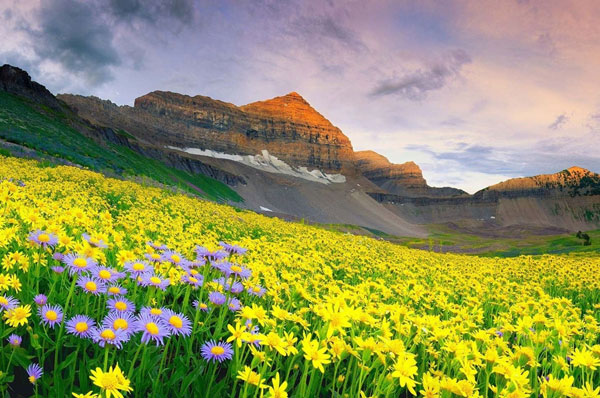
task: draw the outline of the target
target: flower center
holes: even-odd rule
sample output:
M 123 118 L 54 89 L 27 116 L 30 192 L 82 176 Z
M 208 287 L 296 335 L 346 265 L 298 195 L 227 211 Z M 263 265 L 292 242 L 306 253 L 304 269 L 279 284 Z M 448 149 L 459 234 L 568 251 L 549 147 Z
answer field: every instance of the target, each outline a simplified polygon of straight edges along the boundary
M 102 331 L 100 335 L 103 339 L 108 340 L 112 340 L 116 337 L 115 333 L 111 330 L 110 329 L 106 329 Z
M 254 288 L 253 286 L 253 291 L 257 293 L 260 292 L 260 288 L 256 286 Z
M 91 281 L 88 281 L 85 285 L 86 290 L 91 291 L 93 292 L 97 290 L 97 286 L 95 282 Z
M 179 317 L 174 315 L 170 317 L 169 322 L 172 326 L 178 329 L 182 328 L 182 319 Z
M 155 322 L 150 322 L 146 324 L 146 329 L 148 332 L 149 333 L 153 335 L 158 335 L 159 333 L 159 329 Z
M 54 321 L 56 320 L 58 316 L 56 312 L 53 310 L 48 310 L 46 313 L 46 319 L 51 320 L 49 321 Z
M 38 235 L 38 240 L 43 243 L 45 243 L 49 242 L 50 238 L 48 234 L 43 233 Z
M 115 304 L 115 308 L 120 311 L 125 311 L 127 308 L 127 304 L 125 302 L 121 301 L 117 301 Z
M 143 271 L 145 269 L 145 265 L 141 263 L 138 262 L 138 263 L 133 264 L 132 268 L 136 271 Z
M 101 270 L 98 274 L 101 279 L 110 279 L 111 277 L 111 273 L 109 271 L 105 270 Z
M 211 348 L 211 353 L 214 355 L 220 355 L 224 354 L 225 351 L 223 347 L 217 345 Z
M 120 288 L 115 286 L 108 288 L 108 290 L 109 292 L 115 294 L 119 294 L 120 292 Z
M 171 256 L 171 260 L 175 263 L 179 263 L 181 260 L 180 256 L 179 256 L 175 254 Z
M 87 266 L 87 262 L 85 258 L 77 257 L 73 262 L 74 265 L 79 268 L 83 268 L 83 267 Z
M 113 328 L 117 330 L 120 329 L 126 330 L 128 327 L 128 323 L 125 319 L 121 318 L 117 318 L 113 323 Z
M 189 281 L 193 283 L 197 283 L 198 281 L 198 279 L 194 277 L 189 277 Z
M 88 329 L 89 328 L 87 323 L 85 322 L 78 322 L 75 326 L 76 331 L 80 333 L 86 332 Z
M 8 300 L 4 297 L 0 297 L 0 305 L 4 305 L 3 306 L 8 304 Z
M 154 253 L 151 255 L 152 259 L 156 260 L 160 258 L 160 254 L 156 253 Z
M 161 283 L 161 282 L 160 278 L 159 278 L 155 276 L 154 276 L 150 278 L 150 281 L 151 283 L 156 285 Z
M 151 314 L 157 316 L 162 314 L 162 310 L 159 308 L 152 308 L 150 311 Z
M 103 373 L 99 381 L 101 385 L 104 390 L 117 390 L 120 385 L 118 377 L 115 374 L 111 373 Z
M 33 374 L 32 376 L 28 376 L 30 377 L 28 378 L 30 382 L 30 383 L 34 384 L 36 380 L 35 376 Z
M 242 270 L 242 268 L 240 266 L 236 265 L 232 265 L 230 268 L 232 272 L 237 273 L 241 272 Z

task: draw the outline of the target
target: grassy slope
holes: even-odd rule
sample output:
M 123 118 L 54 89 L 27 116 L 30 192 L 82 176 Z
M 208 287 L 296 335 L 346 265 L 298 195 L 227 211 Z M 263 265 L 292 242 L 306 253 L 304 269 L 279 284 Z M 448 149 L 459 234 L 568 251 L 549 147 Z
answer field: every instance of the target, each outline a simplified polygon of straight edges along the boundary
M 111 175 L 118 174 L 126 177 L 137 176 L 144 176 L 163 184 L 178 187 L 186 191 L 198 194 L 192 185 L 200 189 L 205 197 L 212 200 L 239 202 L 243 200 L 239 195 L 225 184 L 204 175 L 194 175 L 169 167 L 158 161 L 147 158 L 123 146 L 111 144 L 101 145 L 72 128 L 66 115 L 46 108 L 41 111 L 27 100 L 4 92 L 0 92 L 0 138 L 33 149 L 39 153 L 62 159 Z

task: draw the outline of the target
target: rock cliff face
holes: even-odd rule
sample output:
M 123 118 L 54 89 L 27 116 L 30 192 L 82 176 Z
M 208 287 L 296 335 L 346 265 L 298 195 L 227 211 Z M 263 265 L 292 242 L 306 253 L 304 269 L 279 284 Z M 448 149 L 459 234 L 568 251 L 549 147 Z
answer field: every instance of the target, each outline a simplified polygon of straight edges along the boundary
M 538 176 L 511 179 L 491 186 L 475 194 L 478 195 L 523 196 L 546 196 L 550 195 L 559 196 L 567 195 L 572 196 L 581 196 L 596 195 L 600 194 L 600 175 L 583 168 L 574 166 L 568 169 L 552 174 L 536 175 Z
M 418 165 L 413 162 L 408 162 L 400 164 L 393 164 L 385 157 L 373 151 L 357 151 L 355 155 L 357 167 L 362 174 L 384 190 L 391 194 L 412 197 L 450 197 L 468 195 L 463 191 L 458 189 L 446 187 L 444 188 L 436 188 L 428 186 L 426 181 L 423 177 L 422 172 Z
M 60 105 L 51 92 L 47 90 L 44 86 L 32 80 L 29 74 L 20 68 L 5 64 L 0 69 L 0 91 L 4 91 L 13 94 L 28 98 L 37 103 L 40 103 L 54 109 L 60 109 Z
M 64 95 L 58 97 L 77 110 L 79 115 L 93 122 L 125 130 L 140 140 L 157 145 L 204 149 L 232 154 L 255 155 L 266 149 L 269 153 L 294 166 L 302 166 L 330 173 L 355 174 L 354 153 L 349 139 L 336 127 L 315 110 L 297 92 L 265 101 L 257 102 L 240 107 L 203 96 L 189 96 L 168 92 L 156 91 L 135 99 L 134 107 L 120 106 L 92 97 Z

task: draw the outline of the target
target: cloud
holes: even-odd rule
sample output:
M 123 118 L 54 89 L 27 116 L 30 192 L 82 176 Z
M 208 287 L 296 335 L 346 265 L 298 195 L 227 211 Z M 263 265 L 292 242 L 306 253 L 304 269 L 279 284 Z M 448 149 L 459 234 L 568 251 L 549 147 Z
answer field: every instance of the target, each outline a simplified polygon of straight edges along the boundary
M 548 126 L 549 129 L 556 130 L 562 127 L 569 121 L 569 117 L 564 114 L 560 114 L 555 120 L 555 121 Z
M 115 17 L 120 20 L 129 22 L 133 19 L 138 19 L 155 24 L 163 19 L 170 19 L 183 24 L 190 24 L 194 19 L 194 8 L 192 0 L 173 0 L 169 1 L 157 0 L 108 0 L 109 11 Z M 174 24 L 164 24 L 160 28 L 173 28 Z
M 370 94 L 374 96 L 398 95 L 411 100 L 421 100 L 425 98 L 429 91 L 439 90 L 443 87 L 451 80 L 459 76 L 462 66 L 473 61 L 467 52 L 461 49 L 457 49 L 448 53 L 443 59 L 436 62 L 423 69 L 419 69 L 411 73 L 405 75 L 398 79 L 392 79 L 382 82 L 372 90 Z
M 90 3 L 67 0 L 42 1 L 42 6 L 36 12 L 38 28 L 28 28 L 32 39 L 32 45 L 37 56 L 43 60 L 47 59 L 60 64 L 67 72 L 85 79 L 88 84 L 97 85 L 106 82 L 112 78 L 110 67 L 121 64 L 121 60 L 116 48 L 113 43 L 113 32 L 109 23 L 98 15 L 98 10 Z

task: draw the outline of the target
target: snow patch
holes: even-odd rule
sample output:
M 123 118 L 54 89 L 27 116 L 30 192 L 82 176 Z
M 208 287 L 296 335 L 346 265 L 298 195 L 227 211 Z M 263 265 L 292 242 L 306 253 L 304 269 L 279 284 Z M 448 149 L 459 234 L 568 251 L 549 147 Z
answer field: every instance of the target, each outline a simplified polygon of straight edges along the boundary
M 261 154 L 253 155 L 244 155 L 230 154 L 209 150 L 205 150 L 197 148 L 183 148 L 172 146 L 166 146 L 167 148 L 183 152 L 194 155 L 210 157 L 235 161 L 249 166 L 258 169 L 268 172 L 288 175 L 325 184 L 334 183 L 342 183 L 346 182 L 346 177 L 341 174 L 328 174 L 316 169 L 310 171 L 305 167 L 293 167 L 283 161 L 272 155 L 266 150 L 262 150 Z
M 272 212 L 272 210 L 268 208 L 261 206 L 259 206 L 259 207 L 261 211 Z

